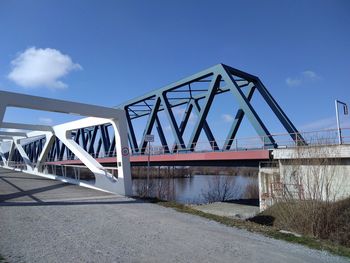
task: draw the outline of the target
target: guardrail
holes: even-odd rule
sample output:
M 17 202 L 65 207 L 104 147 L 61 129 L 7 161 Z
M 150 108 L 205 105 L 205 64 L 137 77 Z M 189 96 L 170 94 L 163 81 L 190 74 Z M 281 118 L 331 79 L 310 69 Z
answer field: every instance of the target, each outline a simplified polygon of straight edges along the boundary
M 272 149 L 276 146 L 265 144 L 265 142 L 268 141 L 266 136 L 257 136 L 251 137 L 234 139 L 227 143 L 226 141 L 215 141 L 219 146 L 220 150 L 213 150 L 215 142 L 198 142 L 191 147 L 178 149 L 176 152 L 172 153 L 167 152 L 166 148 L 162 146 L 155 146 L 143 148 L 137 153 L 132 153 L 132 155 L 141 155 L 141 151 L 145 155 L 185 154 L 184 153 L 200 152 L 223 151 L 236 151 L 259 150 L 267 150 Z M 288 148 L 301 147 L 303 146 L 301 142 L 298 138 L 302 137 L 305 141 L 307 146 L 325 146 L 338 145 L 338 133 L 337 129 L 328 129 L 319 131 L 303 132 L 292 134 L 284 133 L 271 135 L 274 139 L 279 148 Z M 342 140 L 343 144 L 350 144 L 350 128 L 342 128 Z M 89 154 L 95 158 L 117 157 L 115 152 L 103 152 L 105 153 L 93 154 Z M 48 159 L 47 162 L 70 160 L 78 160 L 75 156 L 68 158 L 65 156 L 59 160 L 56 159 L 52 160 Z M 225 150 L 227 145 L 231 145 L 230 150 Z M 295 142 L 292 137 L 297 138 Z M 131 149 L 128 150 L 131 154 Z
M 5 164 L 2 164 L 2 166 L 7 166 L 15 169 L 19 169 L 23 171 L 27 170 L 27 165 L 25 163 L 21 162 L 10 161 Z
M 66 177 L 77 180 L 94 181 L 95 177 L 93 173 L 86 167 L 81 165 L 60 165 L 48 164 L 44 164 L 41 168 L 41 172 L 45 174 L 51 174 L 64 177 L 65 179 Z M 106 174 L 106 175 L 115 179 L 118 178 L 118 168 L 112 167 L 105 167 L 102 169 Z

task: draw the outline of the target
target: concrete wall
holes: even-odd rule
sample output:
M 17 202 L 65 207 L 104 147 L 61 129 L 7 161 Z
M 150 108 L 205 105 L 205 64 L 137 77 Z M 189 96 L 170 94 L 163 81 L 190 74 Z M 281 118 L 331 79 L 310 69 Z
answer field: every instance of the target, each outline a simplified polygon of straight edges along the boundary
M 312 199 L 317 200 L 332 201 L 346 198 L 350 196 L 350 145 L 341 145 L 337 146 L 302 147 L 287 149 L 277 149 L 273 151 L 274 162 L 278 162 L 278 167 L 260 167 L 259 174 L 260 204 L 261 211 L 265 209 L 279 199 L 287 199 L 292 198 L 297 199 L 308 200 Z
M 269 167 L 260 167 L 259 170 L 259 202 L 260 210 L 263 211 L 274 203 L 274 199 L 276 194 L 275 184 L 280 182 L 280 175 L 279 168 Z
M 299 186 L 301 195 L 300 198 L 330 201 L 342 199 L 350 196 L 350 159 L 340 159 L 336 160 L 303 160 L 298 162 L 287 160 L 280 160 L 280 169 L 281 181 L 290 186 L 294 185 Z

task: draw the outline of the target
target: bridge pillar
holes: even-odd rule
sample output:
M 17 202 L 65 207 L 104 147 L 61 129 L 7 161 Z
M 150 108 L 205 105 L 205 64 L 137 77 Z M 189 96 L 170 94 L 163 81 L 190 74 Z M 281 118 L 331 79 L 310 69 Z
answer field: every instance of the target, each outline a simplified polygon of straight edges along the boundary
M 282 149 L 276 149 L 272 151 L 273 162 L 260 164 L 259 175 L 260 209 L 263 210 L 278 201 L 286 201 L 294 199 L 301 200 L 306 200 L 325 201 L 330 202 L 340 200 L 350 196 L 350 145 L 332 145 L 328 146 L 306 146 Z

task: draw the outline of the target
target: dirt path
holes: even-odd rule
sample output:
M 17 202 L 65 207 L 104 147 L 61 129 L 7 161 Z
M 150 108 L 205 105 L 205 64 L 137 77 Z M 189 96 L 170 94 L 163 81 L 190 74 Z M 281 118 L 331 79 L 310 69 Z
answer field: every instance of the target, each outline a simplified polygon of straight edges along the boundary
M 282 241 L 275 240 L 234 228 L 227 227 L 215 222 L 187 214 L 179 213 L 173 210 L 153 204 L 145 203 L 132 199 L 111 195 L 57 182 L 0 169 L 0 254 L 10 262 L 231 262 L 294 262 L 348 262 L 346 259 L 329 255 L 328 253 L 316 251 Z

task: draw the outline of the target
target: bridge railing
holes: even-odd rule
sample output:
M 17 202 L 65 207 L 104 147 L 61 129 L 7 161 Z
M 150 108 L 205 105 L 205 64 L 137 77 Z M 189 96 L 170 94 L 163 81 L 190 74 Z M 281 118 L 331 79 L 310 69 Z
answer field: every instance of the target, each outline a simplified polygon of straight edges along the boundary
M 337 145 L 339 144 L 338 135 L 338 129 L 327 129 L 319 131 L 302 132 L 293 134 L 283 133 L 271 135 L 274 139 L 278 148 L 291 148 L 304 145 L 307 146 L 314 146 Z M 224 141 L 208 142 L 199 142 L 191 148 L 180 149 L 174 154 L 190 152 L 193 152 L 193 147 L 195 152 L 205 152 L 212 151 L 216 142 L 219 145 L 221 150 L 216 151 L 239 151 L 255 150 L 272 149 L 276 146 L 271 144 L 266 144 L 267 140 L 266 136 L 262 136 L 260 137 L 256 136 L 254 137 L 240 138 L 234 139 L 228 142 Z M 165 148 L 161 146 L 152 146 L 150 150 L 147 146 L 145 149 L 145 156 L 150 152 L 151 155 L 167 154 Z M 350 128 L 343 128 L 341 131 L 342 144 L 350 144 Z M 230 146 L 228 150 L 226 150 L 226 146 Z M 295 142 L 292 137 L 296 138 Z M 303 142 L 300 138 L 304 138 Z
M 24 163 L 22 162 L 11 161 L 7 162 L 7 164 L 4 164 L 3 161 L 1 165 L 3 166 L 7 166 L 15 169 L 24 170 L 22 171 L 27 170 L 27 165 Z
M 266 144 L 267 138 L 263 136 L 261 137 L 256 136 L 254 137 L 239 138 L 228 141 L 204 142 L 200 141 L 198 142 L 190 148 L 184 148 L 180 149 L 174 153 L 169 153 L 165 147 L 155 145 L 150 148 L 145 146 L 144 151 L 144 155 L 149 155 L 179 154 L 197 152 L 212 152 L 216 142 L 219 146 L 220 150 L 215 151 L 236 151 L 259 150 L 266 150 L 275 148 L 276 145 Z M 299 138 L 303 138 L 308 146 L 314 146 L 335 145 L 339 144 L 338 133 L 337 129 L 327 129 L 327 130 L 304 132 L 293 134 L 283 133 L 271 135 L 274 139 L 278 148 L 291 148 L 303 145 L 299 139 Z M 341 131 L 343 144 L 350 144 L 350 128 L 343 128 Z M 91 155 L 95 158 L 99 158 L 116 157 L 116 153 L 114 152 L 103 152 L 96 154 L 92 153 Z M 76 156 L 69 158 L 65 157 L 60 160 L 46 160 L 49 162 L 68 160 L 77 160 Z M 140 153 L 132 153 L 132 155 L 140 155 Z M 297 140 L 293 141 L 292 137 L 297 138 Z M 131 149 L 128 150 L 131 154 Z
M 283 133 L 271 135 L 274 139 L 278 148 L 290 148 L 304 145 L 309 146 L 335 145 L 339 144 L 337 129 L 327 129 L 327 130 L 303 132 L 293 134 Z M 266 136 L 256 137 L 238 138 L 228 142 L 224 141 L 208 142 L 199 142 L 191 148 L 180 149 L 175 153 L 180 153 L 193 152 L 193 147 L 195 152 L 205 152 L 212 151 L 216 142 L 219 145 L 221 150 L 217 151 L 238 151 L 254 150 L 271 149 L 275 148 L 275 145 L 264 143 L 268 141 Z M 145 149 L 145 154 L 151 153 L 151 155 L 166 154 L 166 150 L 161 146 L 152 146 L 150 150 L 147 146 Z M 342 144 L 350 144 L 350 128 L 345 128 L 341 130 L 342 134 Z M 296 138 L 295 142 L 292 137 Z M 303 142 L 300 138 L 304 138 Z M 228 150 L 226 146 L 230 146 Z

